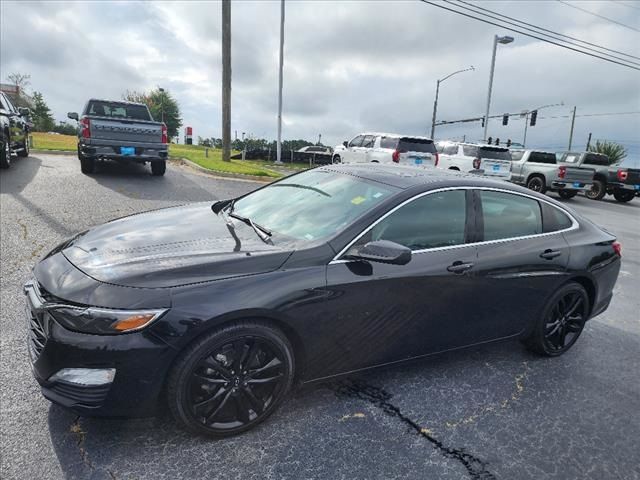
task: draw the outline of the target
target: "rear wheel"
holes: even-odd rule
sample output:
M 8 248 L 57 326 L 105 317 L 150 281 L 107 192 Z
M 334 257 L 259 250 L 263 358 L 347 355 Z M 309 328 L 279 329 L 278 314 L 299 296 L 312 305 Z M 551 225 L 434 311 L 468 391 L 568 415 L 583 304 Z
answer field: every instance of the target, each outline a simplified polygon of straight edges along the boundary
M 537 192 L 542 193 L 546 193 L 546 186 L 545 179 L 538 175 L 534 175 L 528 179 L 526 186 L 530 189 Z
M 8 134 L 5 133 L 1 151 L 0 149 L 0 168 L 5 169 L 9 168 L 11 159 L 11 149 L 10 140 Z
M 292 383 L 294 372 L 294 360 L 292 347 L 287 338 L 278 330 L 260 322 L 238 322 L 205 336 L 187 349 L 177 361 L 169 376 L 167 394 L 169 406 L 175 418 L 189 430 L 214 437 L 223 437 L 241 433 L 252 428 L 267 418 L 280 405 Z
M 92 158 L 84 156 L 81 156 L 80 159 L 81 168 L 81 172 L 84 174 L 90 174 L 94 173 L 95 169 L 95 160 Z
M 166 168 L 166 162 L 167 161 L 164 160 L 160 161 L 152 161 L 151 163 L 151 167 L 152 175 L 157 176 L 162 176 L 165 174 Z
M 25 139 L 23 145 L 21 149 L 17 151 L 17 156 L 20 157 L 28 157 L 29 155 L 29 142 L 28 135 L 25 135 Z
M 606 187 L 604 182 L 600 180 L 593 180 L 593 183 L 591 189 L 585 192 L 585 196 L 593 200 L 601 200 L 605 196 L 606 192 Z
M 571 282 L 558 290 L 551 298 L 547 304 L 540 319 L 536 323 L 529 337 L 523 341 L 529 349 L 543 355 L 550 356 L 558 356 L 568 351 L 577 340 L 583 329 L 589 313 L 589 299 L 584 287 L 577 283 Z
M 449 170 L 459 171 L 461 170 L 457 167 L 450 167 Z
M 559 189 L 558 194 L 562 199 L 570 199 L 576 196 L 578 192 L 574 190 L 560 190 Z
M 613 195 L 615 199 L 619 202 L 625 203 L 631 201 L 634 197 L 636 192 L 628 190 L 618 189 L 613 191 Z

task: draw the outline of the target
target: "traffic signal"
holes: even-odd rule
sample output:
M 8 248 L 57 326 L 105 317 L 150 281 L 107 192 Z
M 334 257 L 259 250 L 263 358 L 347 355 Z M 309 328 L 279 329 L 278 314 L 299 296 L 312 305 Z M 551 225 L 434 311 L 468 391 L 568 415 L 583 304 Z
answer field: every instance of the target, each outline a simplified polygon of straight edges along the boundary
M 500 143 L 500 139 L 498 138 L 496 138 L 495 143 L 495 145 L 499 145 Z
M 535 110 L 531 112 L 530 122 L 530 126 L 535 126 L 537 118 L 537 110 Z
M 487 142 L 490 146 L 492 143 L 492 137 L 488 137 Z
M 508 139 L 506 145 L 507 147 L 511 147 L 512 142 L 511 139 Z
M 485 117 L 482 117 L 481 120 L 481 124 L 483 128 L 485 125 Z
M 502 125 L 504 126 L 508 125 L 509 116 L 508 114 L 504 114 L 502 120 Z

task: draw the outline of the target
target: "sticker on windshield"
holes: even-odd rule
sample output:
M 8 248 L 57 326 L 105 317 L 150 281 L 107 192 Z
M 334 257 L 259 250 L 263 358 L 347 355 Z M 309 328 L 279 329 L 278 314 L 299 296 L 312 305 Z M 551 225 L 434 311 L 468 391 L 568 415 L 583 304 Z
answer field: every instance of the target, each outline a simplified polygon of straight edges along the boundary
M 358 197 L 354 197 L 351 201 L 352 204 L 357 205 L 358 205 L 366 201 L 366 198 L 362 196 L 356 196 Z
M 314 238 L 314 236 L 310 234 L 308 234 L 308 233 L 304 235 L 305 239 L 309 240 L 313 240 Z
M 378 192 L 374 194 L 373 197 L 374 198 L 378 198 L 384 195 L 382 192 Z

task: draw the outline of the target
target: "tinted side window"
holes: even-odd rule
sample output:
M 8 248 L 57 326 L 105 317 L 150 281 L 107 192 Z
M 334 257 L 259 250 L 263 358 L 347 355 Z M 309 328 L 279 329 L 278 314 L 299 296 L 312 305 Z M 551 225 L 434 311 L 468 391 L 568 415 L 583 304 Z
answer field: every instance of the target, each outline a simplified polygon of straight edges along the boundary
M 365 136 L 362 143 L 362 147 L 368 148 L 372 148 L 374 145 L 375 140 L 375 136 L 368 135 L 366 136 Z
M 605 166 L 609 165 L 609 159 L 606 155 L 587 154 L 585 157 L 583 164 L 588 165 L 594 165 Z
M 563 212 L 559 209 L 544 202 L 542 203 L 543 217 L 543 228 L 545 233 L 563 230 L 571 227 L 572 223 L 571 219 Z
M 484 241 L 503 239 L 543 233 L 541 212 L 539 203 L 533 199 L 514 194 L 490 191 L 479 191 L 482 208 L 482 218 L 484 226 Z
M 379 223 L 371 230 L 369 240 L 390 240 L 416 250 L 457 245 L 465 243 L 466 199 L 466 192 L 462 190 L 453 190 L 429 194 L 410 202 L 391 214 Z
M 463 148 L 463 152 L 464 156 L 473 157 L 475 157 L 474 158 L 478 156 L 478 148 L 475 146 L 464 145 Z
M 556 159 L 555 154 L 551 153 L 541 152 L 531 152 L 530 156 L 528 161 L 537 163 L 556 164 Z
M 494 148 L 486 147 L 480 147 L 479 152 L 480 152 L 479 156 L 484 159 L 488 159 L 507 160 L 511 161 L 511 154 L 509 150 L 505 149 Z
M 398 145 L 399 139 L 398 138 L 388 137 L 381 137 L 380 148 L 383 148 L 396 149 L 397 145 Z
M 512 161 L 517 161 L 521 160 L 524 154 L 524 151 L 511 151 Z
M 364 136 L 362 135 L 360 135 L 356 137 L 349 143 L 349 147 L 360 147 L 364 138 Z
M 451 145 L 444 148 L 444 152 L 442 153 L 449 155 L 457 155 L 458 153 L 458 146 L 456 145 Z

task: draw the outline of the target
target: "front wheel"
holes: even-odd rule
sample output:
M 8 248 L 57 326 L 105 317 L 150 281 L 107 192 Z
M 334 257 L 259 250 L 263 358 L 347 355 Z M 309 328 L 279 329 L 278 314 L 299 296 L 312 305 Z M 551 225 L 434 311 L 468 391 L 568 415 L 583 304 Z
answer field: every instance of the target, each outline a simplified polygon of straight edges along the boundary
M 593 200 L 601 200 L 605 196 L 606 192 L 606 187 L 604 182 L 600 180 L 593 180 L 593 183 L 591 189 L 586 191 L 585 194 L 586 197 Z
M 5 136 L 2 147 L 0 151 L 0 169 L 7 169 L 10 167 L 11 155 L 11 148 L 9 136 Z
M 613 195 L 617 202 L 625 203 L 631 201 L 634 197 L 636 192 L 628 190 L 618 189 L 613 191 Z
M 282 332 L 263 323 L 246 321 L 232 324 L 205 336 L 187 349 L 178 359 L 169 376 L 167 391 L 167 397 L 170 409 L 175 418 L 190 431 L 214 437 L 226 437 L 247 431 L 266 419 L 281 403 L 292 384 L 295 369 L 293 351 L 290 343 Z
M 20 157 L 28 157 L 30 152 L 29 151 L 29 142 L 28 135 L 25 135 L 25 139 L 23 145 L 21 149 L 17 151 L 17 156 Z
M 160 161 L 152 161 L 151 164 L 151 169 L 152 175 L 157 176 L 162 176 L 165 174 L 166 168 L 166 162 L 167 161 L 164 160 Z
M 558 356 L 568 351 L 577 340 L 583 329 L 589 313 L 589 298 L 583 286 L 575 282 L 571 282 L 558 290 L 547 303 L 542 315 L 535 324 L 531 333 L 524 341 L 525 345 L 531 350 L 542 355 L 551 356 Z
M 562 199 L 570 199 L 576 196 L 578 192 L 574 190 L 560 190 L 559 189 L 558 194 Z
M 526 185 L 528 189 L 544 194 L 546 191 L 546 184 L 544 178 L 536 175 L 529 178 Z
M 341 163 L 341 157 L 339 155 L 335 155 L 332 159 L 332 163 L 334 164 L 338 164 Z

